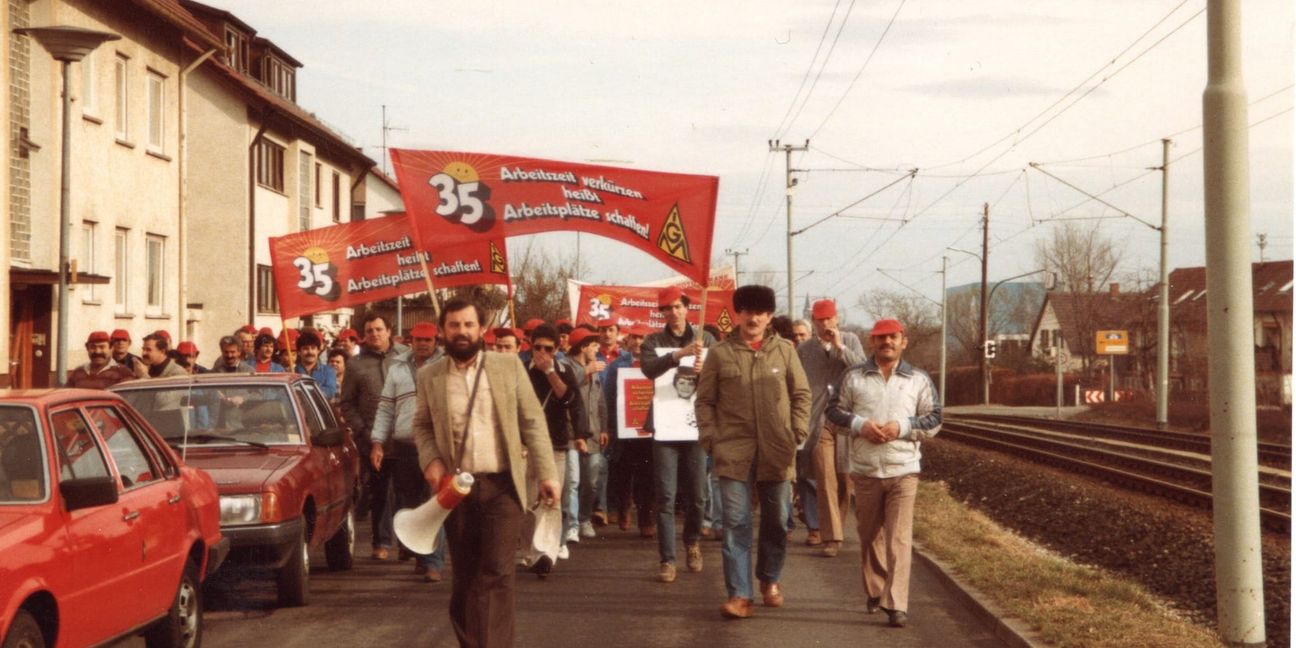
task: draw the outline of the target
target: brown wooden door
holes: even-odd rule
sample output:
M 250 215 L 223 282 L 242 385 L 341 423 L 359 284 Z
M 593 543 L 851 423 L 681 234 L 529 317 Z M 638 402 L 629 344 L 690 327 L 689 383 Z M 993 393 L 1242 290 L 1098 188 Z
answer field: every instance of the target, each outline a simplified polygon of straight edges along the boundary
M 12 287 L 10 297 L 11 312 L 9 369 L 12 386 L 16 388 L 39 388 L 51 386 L 52 340 L 51 330 L 52 286 L 37 284 L 17 284 Z

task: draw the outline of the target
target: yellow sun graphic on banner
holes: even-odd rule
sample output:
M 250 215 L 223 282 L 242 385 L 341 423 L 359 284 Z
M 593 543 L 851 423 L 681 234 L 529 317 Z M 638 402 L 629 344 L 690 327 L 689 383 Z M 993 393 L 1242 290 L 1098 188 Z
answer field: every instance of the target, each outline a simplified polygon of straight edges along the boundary
M 312 246 L 303 251 L 301 255 L 311 261 L 311 263 L 318 264 L 328 263 L 329 259 L 328 252 L 321 247 L 317 246 Z
M 475 182 L 479 180 L 479 175 L 475 168 L 467 163 L 460 161 L 449 162 L 442 171 L 454 178 L 461 183 Z

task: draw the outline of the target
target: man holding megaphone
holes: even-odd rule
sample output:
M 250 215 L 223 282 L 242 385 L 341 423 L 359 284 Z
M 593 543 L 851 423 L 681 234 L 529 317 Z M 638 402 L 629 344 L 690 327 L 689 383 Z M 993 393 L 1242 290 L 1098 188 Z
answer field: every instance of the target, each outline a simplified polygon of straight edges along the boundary
M 412 428 L 425 478 L 437 493 L 444 480 L 459 472 L 473 475 L 472 491 L 451 511 L 444 526 L 453 566 L 450 618 L 461 647 L 512 647 L 514 636 L 514 558 L 525 515 L 521 494 L 526 492 L 527 460 L 539 483 L 539 500 L 543 506 L 557 507 L 560 488 L 543 410 L 533 390 L 525 367 L 513 356 L 484 351 L 481 338 L 484 315 L 479 305 L 454 299 L 445 305 L 439 318 L 448 356 L 419 369 L 417 376 L 416 406 Z M 523 446 L 529 459 L 522 459 Z

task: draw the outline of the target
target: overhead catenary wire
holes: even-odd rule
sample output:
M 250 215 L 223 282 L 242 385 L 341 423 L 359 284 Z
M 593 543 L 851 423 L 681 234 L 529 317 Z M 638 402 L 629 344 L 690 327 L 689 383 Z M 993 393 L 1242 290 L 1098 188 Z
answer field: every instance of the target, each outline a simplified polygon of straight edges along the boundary
M 841 0 L 837 0 L 820 36 L 819 42 L 796 91 L 784 115 L 775 130 L 773 139 L 779 139 L 785 125 L 788 121 L 806 84 L 809 79 L 835 17 Z
M 814 92 L 830 60 L 853 10 L 856 0 L 851 0 L 846 10 L 830 45 L 809 88 L 801 99 L 801 103 L 791 118 L 773 139 L 783 139 L 795 124 Z M 836 4 L 833 11 L 835 16 L 836 10 Z M 830 16 L 829 26 L 832 20 Z
M 907 0 L 900 0 L 895 11 L 875 43 L 872 49 L 861 65 L 852 79 L 837 101 L 814 130 L 809 138 L 813 140 L 824 127 L 849 95 L 857 82 L 879 49 L 895 22 Z

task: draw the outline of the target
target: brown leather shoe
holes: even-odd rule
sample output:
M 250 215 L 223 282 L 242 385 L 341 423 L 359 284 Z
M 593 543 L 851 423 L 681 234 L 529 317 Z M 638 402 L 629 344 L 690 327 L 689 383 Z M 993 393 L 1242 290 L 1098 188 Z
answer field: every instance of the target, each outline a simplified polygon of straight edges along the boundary
M 821 545 L 823 542 L 820 531 L 816 529 L 812 529 L 808 532 L 805 544 L 812 547 Z
M 651 539 L 656 537 L 656 533 L 657 531 L 655 526 L 640 527 L 640 537 L 645 538 Z
M 763 599 L 763 604 L 767 607 L 782 607 L 784 603 L 784 597 L 780 585 L 776 582 L 770 582 L 768 583 L 762 582 L 760 587 Z
M 608 515 L 602 511 L 594 511 L 591 515 L 591 520 L 594 525 L 598 527 L 606 526 L 609 522 Z
M 745 619 L 750 617 L 752 612 L 752 600 L 742 597 L 733 597 L 720 607 L 720 612 L 723 617 L 731 619 Z
M 823 544 L 822 553 L 826 557 L 835 557 L 839 554 L 841 543 L 841 541 L 828 541 Z
M 630 516 L 628 510 L 623 510 L 619 512 L 618 521 L 618 526 L 623 531 L 629 531 L 631 524 Z
M 372 557 L 374 560 L 385 561 L 389 559 L 390 555 L 389 549 L 384 547 L 375 547 L 372 553 Z
M 429 568 L 423 575 L 424 581 L 428 583 L 437 583 L 441 582 L 443 578 L 441 572 L 438 570 Z

